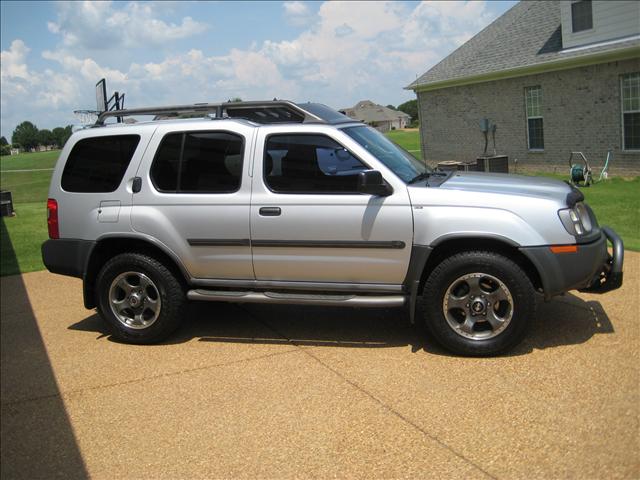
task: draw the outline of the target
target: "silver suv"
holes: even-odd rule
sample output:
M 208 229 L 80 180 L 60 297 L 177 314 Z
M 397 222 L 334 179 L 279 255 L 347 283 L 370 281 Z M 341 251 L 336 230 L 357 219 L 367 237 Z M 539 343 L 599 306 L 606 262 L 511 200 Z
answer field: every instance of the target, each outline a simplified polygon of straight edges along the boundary
M 320 104 L 275 101 L 210 104 L 104 112 L 93 126 L 74 133 L 62 151 L 52 177 L 48 203 L 49 240 L 42 247 L 44 263 L 51 272 L 83 278 L 85 307 L 97 309 L 117 339 L 133 343 L 161 342 L 178 327 L 186 300 L 372 307 L 406 307 L 411 322 L 425 324 L 433 338 L 450 351 L 464 355 L 493 355 L 517 345 L 535 314 L 537 293 L 547 299 L 572 289 L 603 293 L 622 285 L 623 242 L 610 228 L 600 227 L 580 191 L 558 180 L 499 174 L 444 172 L 431 169 L 376 131 Z M 105 125 L 107 118 L 155 114 L 154 121 Z M 608 254 L 607 241 L 611 241 L 613 255 Z

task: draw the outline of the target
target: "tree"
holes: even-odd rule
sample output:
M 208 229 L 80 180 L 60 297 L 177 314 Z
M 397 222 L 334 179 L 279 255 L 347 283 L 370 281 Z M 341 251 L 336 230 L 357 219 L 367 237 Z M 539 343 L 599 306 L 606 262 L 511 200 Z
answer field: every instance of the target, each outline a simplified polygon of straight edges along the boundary
M 388 108 L 393 110 L 397 110 L 398 109 L 394 106 L 390 104 L 386 106 Z
M 53 134 L 50 130 L 46 129 L 42 129 L 44 130 L 39 130 L 37 136 L 38 144 L 44 146 L 51 145 L 55 143 L 55 139 Z
M 8 142 L 4 136 L 0 137 L 0 144 L 1 146 L 5 146 L 8 145 Z
M 28 121 L 24 121 L 15 128 L 12 135 L 12 143 L 17 143 L 21 144 L 24 148 L 28 150 L 38 145 L 38 130 L 36 126 L 32 123 Z
M 54 128 L 52 132 L 53 138 L 53 142 L 60 148 L 62 148 L 72 133 L 72 129 L 71 125 L 64 127 L 58 127 Z
M 411 116 L 413 122 L 418 122 L 418 111 L 417 100 L 415 99 L 406 102 L 400 105 L 399 105 L 397 109 Z

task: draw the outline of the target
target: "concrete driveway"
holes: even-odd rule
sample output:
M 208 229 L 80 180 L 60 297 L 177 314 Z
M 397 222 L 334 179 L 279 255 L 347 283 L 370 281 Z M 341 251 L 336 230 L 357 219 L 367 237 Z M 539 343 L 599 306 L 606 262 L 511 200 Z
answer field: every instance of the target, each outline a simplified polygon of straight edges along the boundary
M 539 306 L 538 318 L 524 344 L 507 356 L 485 360 L 451 357 L 406 324 L 401 310 L 354 310 L 219 304 L 193 304 L 180 332 L 167 344 L 143 347 L 118 344 L 109 338 L 95 313 L 82 308 L 80 281 L 43 272 L 2 278 L 1 353 L 1 478 L 321 478 L 640 478 L 640 425 L 639 310 L 640 254 L 627 252 L 624 288 L 603 296 L 572 294 Z

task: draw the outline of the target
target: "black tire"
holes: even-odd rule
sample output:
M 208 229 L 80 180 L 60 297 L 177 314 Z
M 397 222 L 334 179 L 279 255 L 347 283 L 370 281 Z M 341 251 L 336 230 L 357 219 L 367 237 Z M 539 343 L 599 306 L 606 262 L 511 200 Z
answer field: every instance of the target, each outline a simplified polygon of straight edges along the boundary
M 496 355 L 512 348 L 522 340 L 531 321 L 535 317 L 536 301 L 535 290 L 527 274 L 512 260 L 502 255 L 487 251 L 466 251 L 451 256 L 441 261 L 430 273 L 425 284 L 422 297 L 423 310 L 427 329 L 442 347 L 456 354 L 467 356 L 489 356 Z M 471 281 L 478 278 L 478 284 L 475 288 L 482 292 L 483 282 L 486 278 L 490 287 L 497 284 L 496 291 L 506 299 L 494 304 L 498 308 L 504 308 L 504 318 L 510 320 L 499 328 L 494 328 L 486 319 L 491 313 L 485 304 L 483 314 L 473 313 L 474 300 L 479 297 L 472 295 L 471 287 L 464 282 L 467 276 Z M 465 304 L 459 309 L 454 308 L 445 310 L 445 295 L 452 300 L 459 298 Z M 480 322 L 462 334 L 460 328 L 465 320 Z M 495 335 L 489 338 L 466 338 L 465 334 L 470 336 Z M 485 274 L 487 277 L 474 277 L 475 273 Z M 456 288 L 461 288 L 460 293 L 454 293 Z M 498 283 L 491 281 L 497 279 Z
M 178 328 L 186 300 L 183 287 L 174 274 L 160 262 L 154 258 L 140 253 L 124 253 L 116 256 L 105 263 L 98 275 L 96 285 L 96 301 L 100 315 L 106 323 L 114 337 L 122 342 L 137 344 L 150 344 L 159 342 L 165 339 Z M 153 315 L 148 326 L 139 325 L 135 328 L 124 323 L 119 319 L 111 305 L 110 293 L 119 293 L 112 289 L 113 282 L 127 272 L 133 272 L 131 279 L 148 277 L 152 283 L 149 287 L 148 294 L 143 294 L 144 301 L 154 296 L 159 297 L 159 302 L 156 307 L 159 313 Z M 140 306 L 136 311 L 130 310 L 122 316 L 132 315 L 144 307 Z M 145 310 L 144 316 L 149 317 L 150 310 Z M 144 313 L 140 313 L 141 319 Z

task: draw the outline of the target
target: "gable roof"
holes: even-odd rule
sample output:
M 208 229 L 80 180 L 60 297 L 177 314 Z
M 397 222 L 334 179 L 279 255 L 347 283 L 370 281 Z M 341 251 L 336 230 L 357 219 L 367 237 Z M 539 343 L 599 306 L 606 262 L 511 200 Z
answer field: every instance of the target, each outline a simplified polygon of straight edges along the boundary
M 421 76 L 406 88 L 416 90 L 443 88 L 457 84 L 471 83 L 490 80 L 496 77 L 506 78 L 541 71 L 563 68 L 569 68 L 582 62 L 597 63 L 598 59 L 610 56 L 612 52 L 619 52 L 629 58 L 640 55 L 640 39 L 634 37 L 618 42 L 605 42 L 589 46 L 562 50 L 562 36 L 559 1 L 521 1 L 452 53 Z
M 403 118 L 410 119 L 410 115 L 398 110 L 393 110 L 387 107 L 373 103 L 373 101 L 365 100 L 357 103 L 354 107 L 339 110 L 351 118 L 367 123 L 385 121 L 394 121 L 401 117 Z

